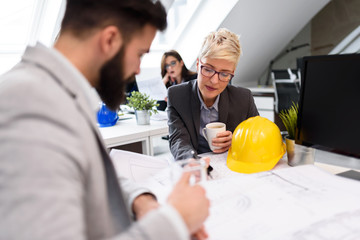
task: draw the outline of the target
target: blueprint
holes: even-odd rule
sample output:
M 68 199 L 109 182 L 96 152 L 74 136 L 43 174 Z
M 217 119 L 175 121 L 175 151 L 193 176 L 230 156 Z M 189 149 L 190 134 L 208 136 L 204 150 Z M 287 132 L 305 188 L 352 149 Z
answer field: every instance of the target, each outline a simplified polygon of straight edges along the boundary
M 243 175 L 206 182 L 204 186 L 211 201 L 210 215 L 205 224 L 211 239 L 247 239 L 251 240 L 290 239 L 298 240 L 315 239 L 321 240 L 330 239 L 360 239 L 360 182 L 335 176 L 326 172 L 312 165 L 297 167 L 287 168 L 266 172 L 262 174 Z
M 213 178 L 202 183 L 211 202 L 210 214 L 205 223 L 210 240 L 225 240 L 229 239 L 254 240 L 352 240 L 360 239 L 360 182 L 331 174 L 320 168 L 313 165 L 307 165 L 296 167 L 289 167 L 281 162 L 271 171 L 252 174 L 242 174 L 231 171 L 226 166 L 226 154 L 204 154 L 211 158 L 211 164 L 214 169 L 211 174 Z M 111 154 L 118 174 L 131 179 L 149 188 L 157 197 L 160 203 L 164 203 L 174 184 L 171 178 L 171 165 L 166 160 L 125 151 L 113 150 Z

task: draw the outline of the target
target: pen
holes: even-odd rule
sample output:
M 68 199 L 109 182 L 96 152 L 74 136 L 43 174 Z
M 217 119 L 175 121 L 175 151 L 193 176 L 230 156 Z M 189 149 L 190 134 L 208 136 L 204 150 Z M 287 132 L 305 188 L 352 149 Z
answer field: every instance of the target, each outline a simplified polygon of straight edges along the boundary
M 198 156 L 196 151 L 192 150 L 191 153 L 192 154 L 194 159 L 200 159 L 199 156 Z M 207 167 L 207 171 L 208 177 L 209 175 L 212 179 L 212 175 L 211 177 L 210 173 L 213 169 L 209 163 L 208 169 Z

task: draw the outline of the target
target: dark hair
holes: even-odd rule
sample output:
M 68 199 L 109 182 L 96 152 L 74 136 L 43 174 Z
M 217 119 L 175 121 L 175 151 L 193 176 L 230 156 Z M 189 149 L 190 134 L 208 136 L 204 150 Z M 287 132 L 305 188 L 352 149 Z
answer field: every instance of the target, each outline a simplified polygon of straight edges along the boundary
M 134 33 L 143 28 L 147 24 L 152 25 L 162 32 L 167 27 L 166 16 L 166 12 L 162 4 L 158 1 L 153 2 L 150 0 L 67 0 L 66 10 L 61 27 L 61 32 L 68 31 L 78 37 L 84 37 L 91 32 L 91 30 L 111 25 L 114 25 L 118 27 L 124 37 L 125 41 L 131 39 Z
M 173 50 L 172 50 L 165 52 L 162 57 L 161 64 L 161 75 L 163 78 L 166 74 L 165 61 L 168 56 L 172 56 L 176 58 L 179 62 L 183 61 L 180 55 L 177 51 Z M 184 63 L 182 68 L 181 75 L 182 78 L 185 79 L 190 75 L 192 75 L 196 74 L 196 72 L 190 71 L 185 65 L 185 63 Z

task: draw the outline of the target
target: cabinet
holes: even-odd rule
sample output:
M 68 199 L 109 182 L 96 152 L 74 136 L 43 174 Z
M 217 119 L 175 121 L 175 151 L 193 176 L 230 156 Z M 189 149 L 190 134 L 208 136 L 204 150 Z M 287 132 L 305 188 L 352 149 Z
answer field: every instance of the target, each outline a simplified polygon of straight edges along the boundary
M 249 88 L 251 91 L 253 95 L 256 106 L 260 115 L 261 116 L 266 118 L 273 122 L 275 122 L 274 111 L 274 89 L 272 88 Z

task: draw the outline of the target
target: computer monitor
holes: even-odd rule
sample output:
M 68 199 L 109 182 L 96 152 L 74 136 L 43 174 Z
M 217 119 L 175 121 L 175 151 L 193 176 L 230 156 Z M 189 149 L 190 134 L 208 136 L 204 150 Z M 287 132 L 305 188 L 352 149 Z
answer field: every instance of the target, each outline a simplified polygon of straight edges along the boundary
M 295 143 L 308 146 L 357 158 L 360 158 L 360 54 L 349 54 L 347 55 L 332 55 L 304 57 L 302 65 L 302 78 L 299 105 L 298 126 L 298 130 L 295 137 Z

